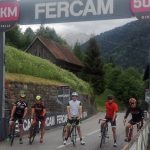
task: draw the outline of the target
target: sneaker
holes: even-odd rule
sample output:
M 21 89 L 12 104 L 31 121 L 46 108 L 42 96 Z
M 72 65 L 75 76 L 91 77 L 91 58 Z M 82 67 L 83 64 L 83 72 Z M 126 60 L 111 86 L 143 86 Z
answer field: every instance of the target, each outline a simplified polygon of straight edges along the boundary
M 67 142 L 65 139 L 63 143 L 65 146 Z
M 99 134 L 99 137 L 101 137 L 101 131 Z
M 23 141 L 20 137 L 19 142 L 21 144 L 23 144 Z
M 115 147 L 117 147 L 117 143 L 116 142 L 112 145 Z
M 86 142 L 82 140 L 80 141 L 81 145 L 84 145 L 85 143 Z

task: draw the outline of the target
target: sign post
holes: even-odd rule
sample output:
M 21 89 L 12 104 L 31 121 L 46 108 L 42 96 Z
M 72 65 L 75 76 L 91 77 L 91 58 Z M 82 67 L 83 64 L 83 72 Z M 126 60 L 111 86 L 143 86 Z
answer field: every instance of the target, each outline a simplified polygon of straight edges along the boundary
M 0 140 L 4 139 L 6 137 L 7 131 L 5 113 L 5 75 L 4 77 L 5 71 L 4 57 L 5 41 L 5 31 L 9 30 L 10 29 L 15 25 L 19 18 L 19 6 L 18 2 L 14 0 L 2 1 L 0 0 Z
M 5 104 L 4 93 L 5 93 L 4 90 L 5 89 L 4 86 L 4 71 L 5 73 L 4 68 L 5 68 L 4 65 L 4 54 L 5 38 L 5 34 L 4 32 L 0 32 L 0 139 L 2 139 L 6 136 L 5 135 L 6 132 L 4 131 L 5 119 L 4 112 L 5 106 L 4 102 Z

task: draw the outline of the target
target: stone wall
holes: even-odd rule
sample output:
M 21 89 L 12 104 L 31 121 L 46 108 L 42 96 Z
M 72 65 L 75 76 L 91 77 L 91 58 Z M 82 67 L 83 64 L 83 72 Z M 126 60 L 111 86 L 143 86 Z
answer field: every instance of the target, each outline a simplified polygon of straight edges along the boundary
M 58 89 L 62 88 L 61 87 L 52 85 L 40 85 L 31 83 L 27 83 L 15 82 L 6 81 L 5 86 L 5 95 L 6 99 L 5 100 L 6 106 L 5 104 L 6 113 L 6 117 L 8 117 L 10 112 L 8 111 L 11 109 L 12 105 L 15 101 L 19 99 L 20 92 L 22 92 L 23 91 L 26 95 L 26 100 L 28 104 L 29 108 L 29 112 L 28 115 L 30 115 L 31 107 L 34 102 L 36 95 L 41 95 L 44 103 L 46 107 L 48 113 L 53 113 L 51 114 L 57 113 L 61 114 L 66 112 L 66 104 L 61 103 L 58 98 Z M 88 115 L 90 115 L 95 112 L 95 106 L 91 104 L 91 98 L 87 95 L 83 95 L 79 94 L 79 101 L 80 99 L 83 105 L 83 112 L 87 112 Z M 69 94 L 70 97 L 70 94 L 73 90 L 69 88 L 70 93 Z

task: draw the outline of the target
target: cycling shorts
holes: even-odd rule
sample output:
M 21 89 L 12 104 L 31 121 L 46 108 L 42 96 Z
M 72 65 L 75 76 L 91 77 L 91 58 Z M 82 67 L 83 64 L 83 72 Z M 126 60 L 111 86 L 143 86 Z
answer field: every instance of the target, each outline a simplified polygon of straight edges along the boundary
M 129 124 L 134 125 L 141 122 L 141 120 L 135 120 L 131 119 L 128 123 L 131 123 Z
M 16 122 L 18 119 L 18 123 L 22 125 L 23 123 L 23 118 L 24 117 L 20 116 L 15 115 L 11 121 L 12 121 Z
M 35 121 L 40 121 L 42 126 L 44 127 L 45 125 L 46 117 L 42 117 L 41 119 L 41 116 L 35 116 L 33 119 L 32 124 L 35 124 L 37 122 Z
M 72 120 L 68 119 L 67 122 L 67 126 L 71 126 L 74 121 L 74 120 Z M 75 120 L 76 121 L 76 125 L 79 126 L 80 126 L 80 120 L 76 119 L 78 120 Z
M 107 122 L 110 122 L 112 127 L 116 127 L 116 117 L 114 121 L 112 121 L 112 118 L 109 118 L 105 117 L 106 120 L 107 118 Z

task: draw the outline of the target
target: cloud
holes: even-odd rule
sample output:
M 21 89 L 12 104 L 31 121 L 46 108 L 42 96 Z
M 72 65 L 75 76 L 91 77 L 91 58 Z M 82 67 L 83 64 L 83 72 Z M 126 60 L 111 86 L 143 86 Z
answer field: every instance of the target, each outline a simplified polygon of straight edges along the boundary
M 129 19 L 119 19 L 111 20 L 95 21 L 78 22 L 64 23 L 52 24 L 48 24 L 44 25 L 47 26 L 51 28 L 54 28 L 57 33 L 61 35 L 61 34 L 66 33 L 79 33 L 92 34 L 96 35 L 101 33 L 112 29 L 123 25 L 129 22 L 137 20 L 136 18 L 131 18 Z M 41 25 L 23 25 L 21 26 L 20 26 L 23 32 L 24 32 L 27 27 L 31 27 L 32 29 L 32 30 L 36 31 L 40 26 Z

